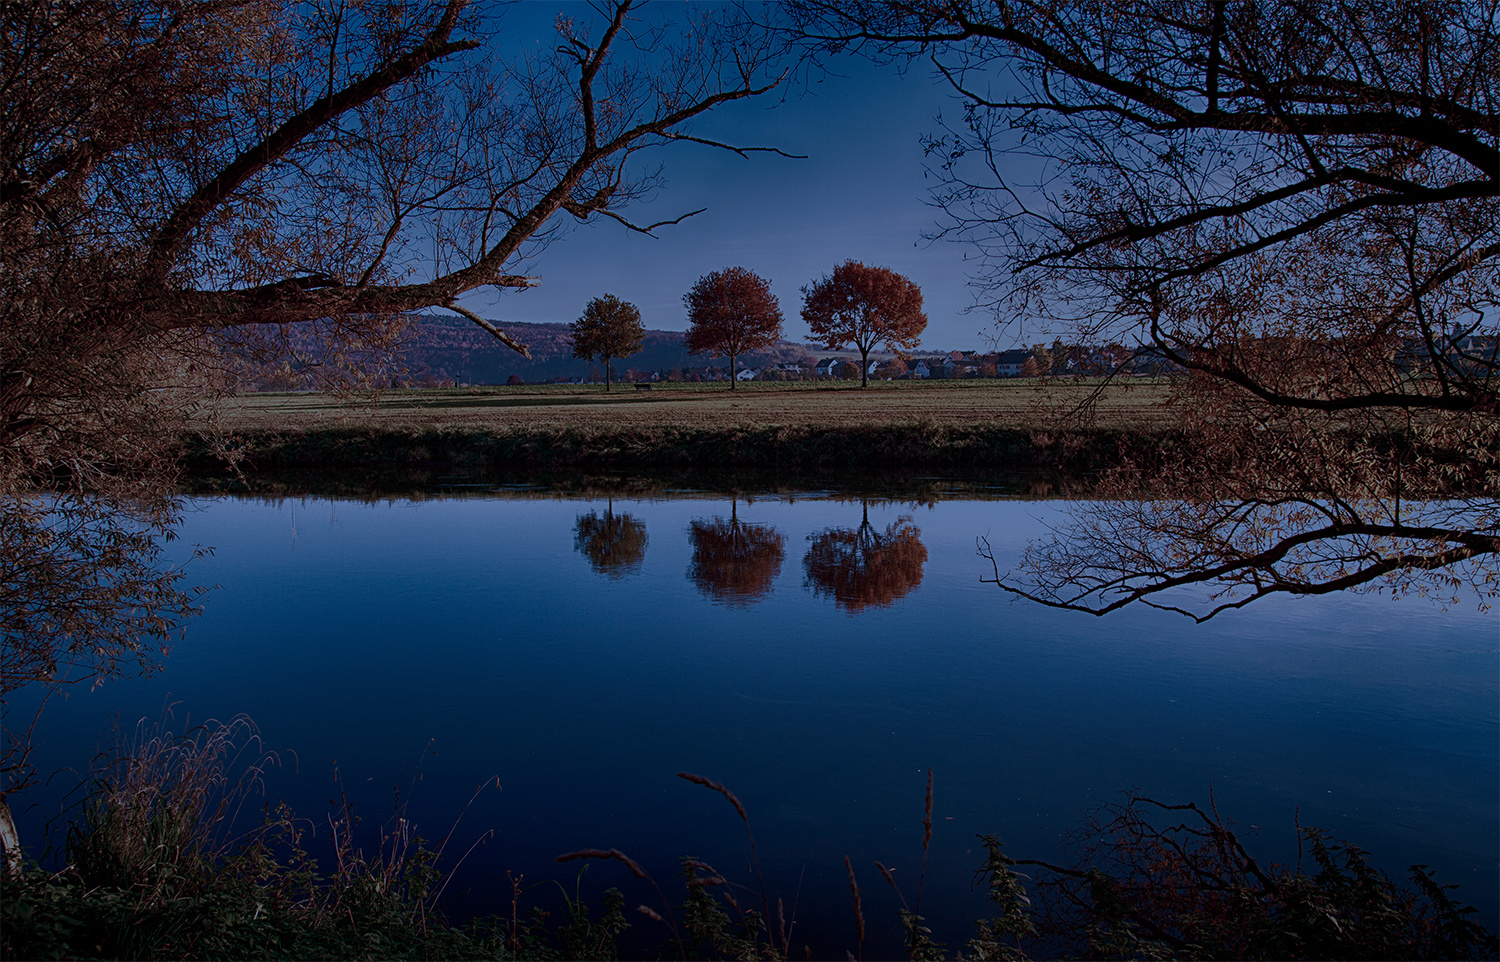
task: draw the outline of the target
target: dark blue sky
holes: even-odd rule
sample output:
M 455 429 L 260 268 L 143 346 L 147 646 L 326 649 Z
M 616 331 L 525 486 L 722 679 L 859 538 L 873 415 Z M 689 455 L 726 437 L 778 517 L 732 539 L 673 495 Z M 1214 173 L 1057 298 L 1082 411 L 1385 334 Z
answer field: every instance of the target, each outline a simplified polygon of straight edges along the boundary
M 974 252 L 964 244 L 922 239 L 938 226 L 941 212 L 931 207 L 920 136 L 938 130 L 940 113 L 956 119 L 961 106 L 945 86 L 920 67 L 906 75 L 851 59 L 835 66 L 843 75 L 789 85 L 785 98 L 774 95 L 726 105 L 694 124 L 693 133 L 744 145 L 777 147 L 805 161 L 761 153 L 744 157 L 696 144 L 676 144 L 654 153 L 665 166 L 666 187 L 650 202 L 626 211 L 636 223 L 651 223 L 704 207 L 708 210 L 678 225 L 660 228 L 656 240 L 604 219 L 570 230 L 519 269 L 542 278 L 541 287 L 529 291 L 473 294 L 463 304 L 498 321 L 571 322 L 591 298 L 610 292 L 637 305 L 648 328 L 684 331 L 687 325 L 681 297 L 704 272 L 741 265 L 769 279 L 786 317 L 786 337 L 805 340 L 809 332 L 800 317 L 801 288 L 849 258 L 892 268 L 921 286 L 929 322 L 922 347 L 942 350 L 987 348 L 997 331 L 989 314 L 964 312 L 973 301 L 966 272 Z M 580 22 L 595 17 L 584 4 L 528 0 L 505 10 L 503 23 L 509 36 L 549 44 L 556 12 L 566 10 Z

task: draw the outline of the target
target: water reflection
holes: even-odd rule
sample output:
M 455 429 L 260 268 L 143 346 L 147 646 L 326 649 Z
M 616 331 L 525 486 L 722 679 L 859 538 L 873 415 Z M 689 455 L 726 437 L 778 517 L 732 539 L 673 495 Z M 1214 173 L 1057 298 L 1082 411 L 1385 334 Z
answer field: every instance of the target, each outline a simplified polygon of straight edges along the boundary
M 838 607 L 851 614 L 872 606 L 889 606 L 920 585 L 928 553 L 910 516 L 899 517 L 878 534 L 869 519 L 869 502 L 862 499 L 863 519 L 859 528 L 830 528 L 810 537 L 812 544 L 803 561 L 807 585 L 819 596 L 831 596 Z
M 844 854 L 866 852 L 861 883 L 877 856 L 916 876 L 926 768 L 936 769 L 935 834 L 923 910 L 936 932 L 962 932 L 988 910 L 968 880 L 983 854 L 964 839 L 996 831 L 1011 852 L 1060 861 L 1056 842 L 1092 804 L 1128 787 L 1185 802 L 1213 787 L 1222 809 L 1278 841 L 1273 861 L 1297 858 L 1294 817 L 1365 845 L 1394 876 L 1412 863 L 1430 864 L 1494 925 L 1500 821 L 1500 662 L 1495 621 L 1469 601 L 1443 612 L 1424 600 L 1350 596 L 1268 599 L 1200 626 L 1138 605 L 1101 621 L 1035 604 L 1010 604 L 980 579 L 992 566 L 975 555 L 975 533 L 990 533 L 1002 572 L 1076 508 L 1064 503 L 940 499 L 920 510 L 871 497 L 865 538 L 883 562 L 920 551 L 904 514 L 920 516 L 921 561 L 886 607 L 865 606 L 849 578 L 844 604 L 819 558 L 858 529 L 810 553 L 814 541 L 864 524 L 857 495 L 757 496 L 740 522 L 767 522 L 787 538 L 776 591 L 744 608 L 711 603 L 689 577 L 691 521 L 711 522 L 724 501 L 652 493 L 606 508 L 603 490 L 575 499 L 529 490 L 495 497 L 359 503 L 298 502 L 206 501 L 192 504 L 161 562 L 185 565 L 197 543 L 218 549 L 189 568 L 191 583 L 221 584 L 158 674 L 81 687 L 50 703 L 36 734 L 47 769 L 87 767 L 108 717 L 158 717 L 169 698 L 194 719 L 249 714 L 275 750 L 296 750 L 297 763 L 268 774 L 267 793 L 308 818 L 326 810 L 328 777 L 338 767 L 363 812 L 386 812 L 401 765 L 428 756 L 411 817 L 420 826 L 450 827 L 480 781 L 499 774 L 506 790 L 479 798 L 457 831 L 502 828 L 506 844 L 481 846 L 464 864 L 465 910 L 487 915 L 511 868 L 531 879 L 560 877 L 554 857 L 583 845 L 619 846 L 664 880 L 686 850 L 724 867 L 745 855 L 732 808 L 671 774 L 686 769 L 726 781 L 747 805 L 773 867 L 772 890 L 800 894 L 796 917 L 851 927 Z M 568 534 L 593 511 L 581 533 L 638 520 L 630 578 L 605 585 Z M 24 839 L 38 837 L 69 786 L 59 777 L 14 809 Z M 16 696 L 4 706 L 8 718 L 28 722 L 35 704 Z M 898 933 L 865 955 L 890 958 L 904 950 Z M 894 919 L 896 906 L 865 902 L 866 917 Z
M 594 511 L 578 516 L 575 523 L 575 549 L 584 555 L 597 573 L 616 579 L 640 572 L 648 542 L 645 524 L 629 513 L 614 514 L 611 499 L 602 517 Z
M 686 576 L 706 597 L 715 602 L 743 608 L 770 595 L 784 560 L 786 538 L 769 525 L 740 522 L 737 516 L 737 498 L 731 502 L 731 517 L 727 520 L 717 516 L 711 520 L 695 519 L 690 522 L 689 540 L 694 552 Z

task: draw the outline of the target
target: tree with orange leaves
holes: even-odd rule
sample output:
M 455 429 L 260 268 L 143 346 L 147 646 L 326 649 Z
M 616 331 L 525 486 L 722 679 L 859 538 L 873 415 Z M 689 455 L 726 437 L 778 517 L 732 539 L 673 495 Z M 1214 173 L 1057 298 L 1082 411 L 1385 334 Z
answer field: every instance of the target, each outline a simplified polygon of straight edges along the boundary
M 404 365 L 404 336 L 418 311 L 447 306 L 521 354 L 527 347 L 457 301 L 468 292 L 532 287 L 516 267 L 566 219 L 612 219 L 647 234 L 669 223 L 633 223 L 623 213 L 661 184 L 644 151 L 681 142 L 687 122 L 726 103 L 765 94 L 780 81 L 776 46 L 763 31 L 742 29 L 733 10 L 643 14 L 638 0 L 595 3 L 589 18 L 561 18 L 537 57 L 484 48 L 498 15 L 466 0 L 323 2 L 182 0 L 19 0 L 6 6 L 4 70 L 8 79 L 0 126 L 0 606 L 4 611 L 4 685 L 119 675 L 120 657 L 94 657 L 106 638 L 126 645 L 172 626 L 194 606 L 156 551 L 181 514 L 174 496 L 180 441 L 213 423 L 216 403 L 247 364 L 311 373 L 334 388 L 384 384 Z M 32 493 L 47 487 L 61 492 L 44 503 Z
M 885 267 L 870 267 L 856 261 L 848 261 L 835 268 L 832 274 L 802 289 L 804 296 L 803 318 L 827 349 L 838 349 L 852 343 L 861 353 L 861 387 L 868 384 L 868 353 L 879 342 L 884 341 L 888 351 L 914 350 L 927 323 L 920 288 L 905 277 Z
M 772 346 L 781 335 L 783 319 L 777 299 L 770 290 L 768 281 L 741 266 L 704 274 L 684 297 L 691 325 L 685 336 L 686 348 L 693 353 L 706 353 L 710 357 L 726 356 L 730 359 L 729 388 L 735 389 L 735 367 L 737 355 Z

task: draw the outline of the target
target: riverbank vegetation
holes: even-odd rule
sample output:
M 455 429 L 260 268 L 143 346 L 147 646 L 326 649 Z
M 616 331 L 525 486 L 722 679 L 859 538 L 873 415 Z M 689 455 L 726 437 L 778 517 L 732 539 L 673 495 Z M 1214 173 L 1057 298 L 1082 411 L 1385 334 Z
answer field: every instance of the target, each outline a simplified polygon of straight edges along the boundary
M 995 485 L 1034 495 L 1105 493 L 1117 498 L 1185 490 L 1187 474 L 1290 476 L 1294 466 L 1266 467 L 1266 450 L 1301 459 L 1300 474 L 1326 449 L 1330 459 L 1365 451 L 1361 465 L 1377 475 L 1402 462 L 1406 497 L 1414 500 L 1482 492 L 1491 484 L 1492 464 L 1421 430 L 1351 416 L 1310 435 L 1293 425 L 1264 425 L 1256 446 L 1237 445 L 1224 424 L 1206 424 L 1177 380 L 1133 378 L 1112 380 L 1057 379 L 874 382 L 868 389 L 834 383 L 745 383 L 733 394 L 713 385 L 663 384 L 646 391 L 604 392 L 602 386 L 514 386 L 390 391 L 361 396 L 334 394 L 250 394 L 228 399 L 219 420 L 181 435 L 179 453 L 189 491 L 267 492 L 295 489 L 350 494 L 506 484 L 557 484 L 635 490 L 655 482 L 729 491 L 837 487 L 853 490 L 910 489 L 934 478 Z
M 297 479 L 321 489 L 338 477 L 371 485 L 469 482 L 544 481 L 560 478 L 668 479 L 716 489 L 880 485 L 935 474 L 970 479 L 1026 476 L 1041 492 L 1075 488 L 1132 452 L 1161 452 L 1180 442 L 1165 383 L 1145 380 L 1113 385 L 1059 380 L 1055 383 L 978 381 L 880 383 L 863 392 L 852 385 L 745 383 L 732 395 L 712 385 L 673 384 L 606 395 L 599 387 L 535 386 L 399 391 L 361 397 L 314 394 L 243 395 L 230 400 L 214 430 L 188 434 L 181 449 L 193 490 L 271 490 Z
M 512 879 L 511 891 L 491 893 L 492 914 L 455 923 L 443 915 L 442 897 L 455 861 L 444 852 L 452 833 L 434 847 L 398 810 L 372 837 L 346 800 L 316 824 L 277 806 L 248 826 L 262 772 L 280 759 L 263 752 L 252 724 L 241 719 L 199 726 L 183 734 L 142 732 L 100 761 L 63 842 L 63 868 L 49 872 L 33 862 L 0 874 L 0 956 L 7 958 L 460 959 L 811 958 L 815 949 L 798 935 L 797 904 L 766 889 L 749 812 L 729 788 L 702 775 L 679 775 L 725 798 L 747 831 L 749 877 L 730 877 L 697 858 L 682 858 L 681 886 L 661 886 L 626 851 L 588 849 L 558 855 L 558 863 L 597 862 L 619 869 L 624 887 L 586 892 L 581 871 L 571 887 Z M 974 884 L 985 892 L 993 913 L 967 932 L 932 932 L 921 913 L 927 854 L 935 832 L 932 771 L 920 819 L 922 874 L 905 890 L 885 865 L 844 863 L 850 890 L 848 926 L 850 945 L 818 947 L 818 957 L 863 958 L 871 931 L 896 929 L 909 959 L 965 958 L 1014 960 L 1055 957 L 1193 959 L 1447 959 L 1492 958 L 1500 944 L 1425 866 L 1412 866 L 1409 884 L 1400 884 L 1372 866 L 1365 852 L 1312 828 L 1299 829 L 1298 863 L 1291 866 L 1259 862 L 1213 805 L 1169 804 L 1136 795 L 1100 810 L 1083 830 L 1073 865 L 1011 857 L 996 836 L 981 836 Z M 894 920 L 870 915 L 895 899 Z

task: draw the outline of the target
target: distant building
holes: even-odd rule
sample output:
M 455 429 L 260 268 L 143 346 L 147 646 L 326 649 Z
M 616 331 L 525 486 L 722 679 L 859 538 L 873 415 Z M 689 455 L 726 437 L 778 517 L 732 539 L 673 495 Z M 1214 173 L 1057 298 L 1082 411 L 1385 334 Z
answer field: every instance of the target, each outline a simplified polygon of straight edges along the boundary
M 1028 349 L 1011 349 L 999 353 L 995 358 L 996 372 L 999 377 L 1019 377 L 1026 360 L 1032 355 Z

